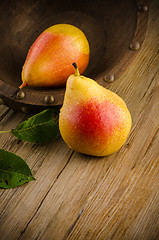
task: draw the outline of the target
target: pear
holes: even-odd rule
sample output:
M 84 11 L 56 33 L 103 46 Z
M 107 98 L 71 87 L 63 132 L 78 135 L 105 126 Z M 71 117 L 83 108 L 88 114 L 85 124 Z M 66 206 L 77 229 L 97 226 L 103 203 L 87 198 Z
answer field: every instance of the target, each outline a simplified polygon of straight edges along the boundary
M 93 80 L 84 76 L 80 75 L 76 64 L 74 64 L 75 68 L 75 74 L 69 77 L 66 84 L 66 88 L 63 105 L 60 110 L 59 121 L 59 127 L 62 138 L 69 147 L 78 152 L 81 153 L 94 156 L 104 156 L 109 155 L 119 150 L 125 142 L 127 138 L 130 131 L 132 122 L 130 113 L 124 101 L 118 95 L 111 91 L 103 87 Z
M 21 88 L 27 85 L 33 87 L 61 87 L 65 86 L 67 79 L 70 75 L 74 73 L 74 69 L 72 65 L 72 62 L 76 61 L 79 66 L 79 70 L 83 73 L 86 69 L 89 61 L 89 44 L 87 39 L 84 33 L 78 28 L 72 25 L 68 24 L 57 24 L 48 28 L 41 33 L 32 45 L 29 50 L 24 64 L 22 70 L 22 80 L 23 84 L 18 88 L 22 89 Z M 63 68 L 60 68 L 62 64 Z

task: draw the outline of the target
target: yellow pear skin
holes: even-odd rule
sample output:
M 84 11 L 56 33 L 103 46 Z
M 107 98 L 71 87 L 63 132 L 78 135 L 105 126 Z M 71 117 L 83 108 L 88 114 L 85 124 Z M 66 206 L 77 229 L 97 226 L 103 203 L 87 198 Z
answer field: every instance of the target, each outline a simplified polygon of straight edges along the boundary
M 80 76 L 76 67 L 76 73 L 68 78 L 66 86 L 66 90 L 64 98 L 64 102 L 62 107 L 60 111 L 59 120 L 59 127 L 61 135 L 66 144 L 71 148 L 77 152 L 94 156 L 104 156 L 109 155 L 119 150 L 125 142 L 127 138 L 130 131 L 132 122 L 130 113 L 124 101 L 116 94 L 109 90 L 108 90 L 101 86 L 93 80 L 84 76 Z

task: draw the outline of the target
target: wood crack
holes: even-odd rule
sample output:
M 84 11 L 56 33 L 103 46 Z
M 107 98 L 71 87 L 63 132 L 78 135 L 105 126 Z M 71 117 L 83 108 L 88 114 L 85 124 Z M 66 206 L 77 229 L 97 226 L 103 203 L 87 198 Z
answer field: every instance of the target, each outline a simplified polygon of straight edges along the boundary
M 55 184 L 58 179 L 59 178 L 61 174 L 64 170 L 70 161 L 71 158 L 74 152 L 73 150 L 70 156 L 67 161 L 67 162 L 57 176 L 53 184 Z
M 158 128 L 151 140 L 147 148 L 143 157 L 145 157 L 148 152 L 152 146 L 156 138 L 159 131 L 159 128 Z
M 21 232 L 18 238 L 16 239 L 19 240 L 25 232 L 32 221 L 38 212 L 46 198 L 53 187 L 60 176 L 70 161 L 72 156 L 74 152 L 73 150 L 72 153 L 71 153 L 69 158 L 68 159 L 66 163 L 57 176 L 53 183 L 50 187 L 41 201 L 39 205 L 30 219 L 27 223 L 25 227 Z
M 18 190 L 18 188 L 17 188 L 15 189 L 14 190 L 14 191 L 12 195 L 9 199 L 6 204 L 3 208 L 3 212 L 2 210 L 0 216 L 0 222 L 2 218 L 4 213 L 5 213 L 5 211 L 9 205 L 12 199 Z M 0 196 L 1 198 L 2 196 L 6 191 L 6 190 L 5 188 Z
M 0 117 L 0 123 L 2 121 L 4 117 L 8 114 L 11 109 L 10 108 L 6 110 Z
M 78 221 L 82 214 L 83 214 L 84 210 L 85 209 L 82 209 L 77 217 L 74 222 L 66 233 L 63 239 L 64 240 L 68 238 L 69 238 L 70 235 Z M 87 199 L 91 192 L 93 191 L 94 192 L 93 195 L 95 194 L 97 190 L 95 190 L 95 193 L 93 189 L 94 187 L 97 183 L 100 178 L 100 173 L 95 183 L 90 190 L 87 195 Z M 99 184 L 101 184 L 101 183 L 105 177 L 106 174 L 102 177 L 102 178 Z M 106 172 L 108 171 L 112 164 L 111 162 L 108 167 Z
M 84 211 L 84 209 L 82 209 L 76 219 L 72 225 L 69 229 L 67 233 L 65 235 L 63 239 L 64 240 L 68 238 L 75 226 L 77 222 L 83 213 Z
M 145 92 L 141 98 L 140 101 L 142 101 L 144 97 L 145 97 L 153 82 L 158 72 L 158 70 L 157 70 L 149 84 L 146 91 Z

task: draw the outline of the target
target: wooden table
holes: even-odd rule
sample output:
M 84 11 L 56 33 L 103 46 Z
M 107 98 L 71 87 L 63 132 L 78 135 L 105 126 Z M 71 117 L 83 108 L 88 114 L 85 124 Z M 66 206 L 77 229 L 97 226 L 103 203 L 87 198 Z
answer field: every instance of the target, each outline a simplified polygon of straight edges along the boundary
M 0 134 L 0 148 L 13 152 L 23 158 L 28 164 L 35 176 L 36 180 L 17 188 L 8 190 L 0 189 L 0 240 L 29 239 L 52 239 L 56 240 L 61 239 L 98 239 L 102 240 L 107 239 L 146 240 L 159 239 L 158 231 L 159 227 L 158 220 L 159 207 L 158 202 L 158 185 L 159 136 L 159 70 L 159 2 L 156 0 L 151 3 L 149 11 L 149 23 L 145 41 L 137 57 L 126 73 L 108 87 L 124 99 L 131 113 L 133 121 L 132 129 L 126 143 L 118 152 L 106 157 L 95 158 L 80 154 L 69 149 L 60 137 L 51 143 L 41 146 L 31 143 L 20 141 L 10 134 Z M 0 108 L 0 130 L 9 130 L 15 127 L 26 118 L 25 114 L 16 112 L 1 105 Z

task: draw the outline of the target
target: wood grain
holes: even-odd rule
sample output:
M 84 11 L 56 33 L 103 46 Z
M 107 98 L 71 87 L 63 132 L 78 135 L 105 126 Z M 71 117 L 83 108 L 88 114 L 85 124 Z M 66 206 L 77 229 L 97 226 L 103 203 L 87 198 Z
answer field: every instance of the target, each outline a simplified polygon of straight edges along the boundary
M 36 239 L 50 239 L 54 240 L 63 239 L 89 239 L 100 240 L 111 239 L 116 240 L 120 239 L 125 240 L 157 240 L 159 227 L 158 216 L 159 212 L 158 195 L 159 183 L 158 179 L 159 173 L 158 163 L 159 157 L 159 67 L 159 5 L 157 0 L 153 0 L 150 6 L 150 12 L 149 25 L 145 41 L 135 61 L 129 70 L 118 80 L 108 87 L 121 96 L 127 104 L 132 116 L 133 122 L 132 130 L 126 143 L 118 152 L 109 156 L 100 158 L 92 157 L 80 154 L 68 148 L 60 137 L 51 143 L 42 146 L 17 140 L 15 137 L 8 133 L 0 135 L 0 147 L 15 153 L 23 158 L 29 165 L 36 179 L 36 180 L 17 188 L 9 190 L 0 189 L 0 239 L 4 240 L 25 239 L 29 240 Z M 14 128 L 27 117 L 27 115 L 15 112 L 4 106 L 0 106 L 0 130 L 8 130 Z

